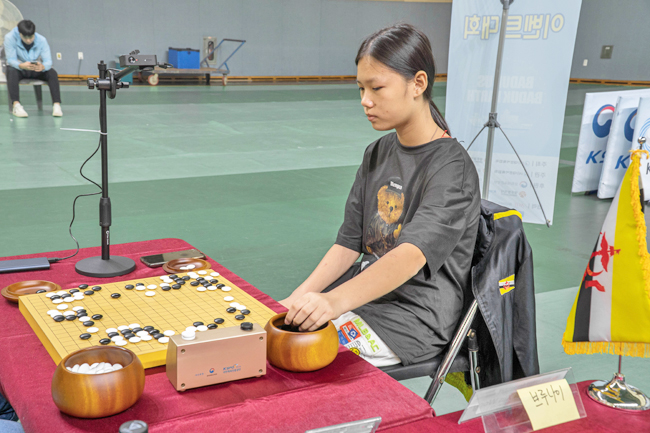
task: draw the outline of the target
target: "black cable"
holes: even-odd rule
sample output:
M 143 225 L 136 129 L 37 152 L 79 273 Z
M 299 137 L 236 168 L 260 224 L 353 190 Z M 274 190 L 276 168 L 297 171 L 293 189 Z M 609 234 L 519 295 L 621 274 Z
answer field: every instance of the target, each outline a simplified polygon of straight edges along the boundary
M 74 198 L 72 209 L 73 213 L 71 222 L 69 226 L 69 233 L 71 237 L 76 243 L 76 252 L 69 256 L 61 258 L 48 258 L 48 263 L 55 263 L 67 259 L 71 258 L 77 255 L 80 249 L 79 244 L 77 240 L 72 233 L 72 226 L 74 222 L 75 218 L 75 208 L 76 202 L 78 198 L 97 195 L 102 193 L 102 187 L 94 181 L 86 177 L 83 173 L 83 169 L 87 162 L 89 162 L 95 155 L 99 150 L 101 146 L 101 136 L 97 147 L 93 153 L 87 158 L 81 166 L 79 171 L 81 176 L 85 179 L 98 187 L 100 191 L 94 193 L 84 194 L 79 195 Z

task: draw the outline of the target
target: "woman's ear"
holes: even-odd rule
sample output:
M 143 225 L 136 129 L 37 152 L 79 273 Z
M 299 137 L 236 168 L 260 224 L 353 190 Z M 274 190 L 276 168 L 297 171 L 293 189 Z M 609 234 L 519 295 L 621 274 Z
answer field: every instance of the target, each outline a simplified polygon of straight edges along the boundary
M 428 77 L 425 71 L 418 71 L 415 75 L 413 80 L 414 86 L 414 98 L 416 98 L 423 94 L 426 90 L 428 85 Z

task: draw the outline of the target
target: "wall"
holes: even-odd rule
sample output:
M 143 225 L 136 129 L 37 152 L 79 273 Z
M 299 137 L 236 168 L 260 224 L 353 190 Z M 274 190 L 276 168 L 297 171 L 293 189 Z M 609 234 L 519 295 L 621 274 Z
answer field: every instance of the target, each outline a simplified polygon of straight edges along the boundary
M 203 36 L 214 36 L 218 38 L 245 39 L 247 44 L 228 62 L 232 75 L 352 75 L 356 73 L 354 58 L 363 38 L 379 28 L 399 22 L 409 22 L 421 28 L 431 40 L 439 74 L 447 71 L 451 3 L 360 2 L 352 0 L 145 0 L 134 1 L 128 0 L 12 0 L 26 18 L 35 22 L 38 32 L 48 38 L 53 54 L 54 67 L 61 74 L 96 75 L 98 60 L 115 60 L 116 56 L 137 49 L 142 53 L 156 54 L 161 62 L 166 60 L 168 47 L 191 47 L 200 50 Z M 77 60 L 77 51 L 84 52 L 84 61 Z M 55 52 L 62 52 L 62 60 L 56 60 Z
M 650 16 L 650 0 L 628 0 L 622 1 L 600 0 L 583 0 L 575 47 L 571 74 L 571 78 L 587 78 L 621 80 L 650 80 L 650 44 L 647 43 L 648 35 L 647 17 Z M 614 45 L 611 59 L 600 59 L 602 45 Z M 583 66 L 584 59 L 588 59 L 588 66 Z

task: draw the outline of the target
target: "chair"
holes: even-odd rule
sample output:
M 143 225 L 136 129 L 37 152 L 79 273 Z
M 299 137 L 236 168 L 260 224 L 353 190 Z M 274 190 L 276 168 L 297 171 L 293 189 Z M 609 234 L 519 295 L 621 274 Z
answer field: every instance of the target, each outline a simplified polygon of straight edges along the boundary
M 32 85 L 34 89 L 38 110 L 42 111 L 43 107 L 42 100 L 42 85 L 47 84 L 46 82 L 41 80 L 35 79 L 23 79 L 20 81 L 20 85 Z M 7 65 L 4 50 L 4 46 L 0 46 L 0 64 L 2 72 L 6 75 L 6 69 Z M 12 112 L 13 110 L 13 102 L 8 95 L 8 101 L 9 111 Z
M 489 267 L 492 262 L 508 262 L 510 266 L 518 260 L 519 255 L 531 249 L 524 236 L 519 213 L 482 199 L 477 241 L 472 262 L 472 298 L 467 308 L 446 353 L 442 353 L 432 359 L 408 366 L 401 364 L 380 368 L 395 379 L 400 380 L 428 376 L 432 377 L 432 382 L 424 397 L 429 404 L 433 403 L 448 373 L 461 372 L 469 372 L 472 388 L 476 390 L 480 389 L 481 381 L 480 376 L 487 380 L 487 386 L 514 379 L 516 375 L 524 376 L 538 373 L 536 342 L 532 343 L 527 354 L 531 360 L 524 369 L 513 359 L 498 355 L 498 350 L 493 349 L 491 333 L 495 328 L 487 326 L 483 316 L 487 313 L 496 313 L 496 311 L 484 311 L 489 308 L 490 300 L 486 298 L 486 293 L 494 293 L 493 271 Z M 492 306 L 497 310 L 514 310 L 515 305 L 511 298 L 501 304 Z M 524 296 L 534 296 L 534 287 L 531 283 L 519 289 L 525 292 Z M 500 363 L 511 361 L 517 364 L 516 373 Z M 485 276 L 491 277 L 489 287 L 478 287 L 478 281 L 486 281 Z M 516 218 L 516 221 L 501 222 L 495 228 L 495 221 L 506 217 Z M 480 342 L 483 368 L 479 364 L 478 351 Z M 488 314 L 491 318 L 490 325 L 498 314 Z M 513 324 L 506 319 L 504 327 Z M 534 321 L 534 303 L 531 312 Z M 500 301 L 507 298 L 500 294 Z M 479 295 L 481 303 L 476 300 Z M 497 288 L 500 276 L 496 281 Z M 535 333 L 534 327 L 530 332 Z M 506 254 L 506 250 L 512 253 Z

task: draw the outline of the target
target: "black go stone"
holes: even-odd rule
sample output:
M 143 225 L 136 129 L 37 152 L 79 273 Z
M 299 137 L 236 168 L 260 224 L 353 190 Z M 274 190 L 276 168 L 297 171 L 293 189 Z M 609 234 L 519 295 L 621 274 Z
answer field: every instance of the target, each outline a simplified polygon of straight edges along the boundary
M 211 285 L 210 284 L 210 283 L 205 281 L 201 283 L 203 286 L 203 287 L 207 287 L 206 288 Z
M 197 281 L 193 281 L 189 284 L 192 286 L 196 286 L 195 287 L 199 285 L 199 282 Z
M 209 281 L 211 284 L 218 284 L 218 280 L 214 279 L 213 279 Z
M 105 338 L 100 340 L 99 339 L 100 344 L 104 345 L 108 345 L 111 341 L 109 338 Z
M 52 295 L 54 296 L 50 297 L 50 300 L 60 299 L 62 297 L 59 295 Z
M 84 325 L 82 326 L 90 327 L 94 325 L 94 322 L 92 321 L 86 321 L 82 323 Z
M 80 318 L 83 317 L 84 317 L 88 314 L 84 311 L 81 311 L 81 310 L 77 312 L 76 317 Z
M 174 274 L 170 274 L 169 277 L 173 279 L 178 278 L 178 276 Z
M 124 330 L 120 330 L 119 332 L 124 335 L 125 335 L 131 332 L 131 330 L 129 329 L 122 329 Z
M 144 286 L 144 283 L 139 282 L 135 284 L 137 285 L 135 286 Z
M 216 318 L 215 320 L 214 318 L 214 323 L 218 324 L 222 324 L 226 321 L 222 318 Z
M 125 289 L 130 290 L 134 289 L 134 286 L 129 284 L 130 285 L 126 285 L 125 288 Z
M 207 325 L 208 329 L 215 329 L 219 326 L 215 325 L 217 324 L 211 323 Z
M 181 279 L 179 279 L 178 281 L 177 279 L 177 284 L 182 285 L 184 285 L 186 281 Z
M 190 280 L 190 277 L 186 275 L 187 276 L 183 276 L 182 279 L 186 281 Z
M 73 294 L 78 292 L 81 290 L 77 289 L 72 289 L 68 291 L 70 292 L 69 293 Z
M 65 316 L 65 319 L 69 321 L 73 321 L 78 318 L 76 317 L 78 316 L 71 315 L 67 315 L 69 316 Z
M 109 338 L 111 338 L 119 335 L 119 333 L 117 332 L 112 332 L 107 334 Z
M 115 298 L 115 299 L 120 297 L 122 295 L 119 293 L 112 293 L 111 296 L 111 298 Z
M 78 286 L 79 289 L 83 290 L 89 287 L 88 286 L 87 284 L 86 284 L 82 284 Z
M 153 334 L 152 337 L 157 340 L 163 337 L 164 337 L 164 335 L 160 333 L 155 333 L 157 334 Z
M 90 337 L 91 339 L 91 334 L 87 333 L 84 333 L 80 335 L 80 339 L 85 340 L 89 339 Z
M 246 309 L 242 310 L 241 309 L 241 314 L 246 315 L 250 314 L 250 310 Z
M 132 329 L 132 333 L 136 334 L 138 332 L 142 331 L 143 329 L 144 328 L 137 327 Z
M 100 314 L 96 314 L 92 316 L 92 319 L 97 320 L 99 320 L 103 318 L 104 317 Z
M 195 279 L 198 281 L 199 281 L 199 282 L 204 280 L 204 278 L 203 277 L 199 277 Z
M 175 284 L 171 286 L 173 289 L 177 290 L 181 288 L 181 285 L 179 284 Z
M 102 289 L 102 287 L 100 286 L 96 286 L 92 287 L 92 290 L 95 291 L 101 291 Z
M 130 333 L 127 334 L 126 335 L 125 333 L 124 338 L 127 340 L 136 336 L 134 335 L 136 334 Z
M 142 329 L 148 332 L 154 329 L 154 327 L 152 326 L 146 326 Z
M 217 284 L 216 287 L 220 289 L 226 286 L 223 284 Z
M 171 290 L 171 286 L 163 286 L 160 288 L 164 291 L 168 291 Z
M 240 324 L 240 329 L 247 331 L 249 331 L 253 329 L 253 324 L 250 322 L 244 322 Z
M 238 310 L 237 309 L 233 307 L 230 307 L 226 309 L 226 312 L 230 313 L 234 313 Z
M 152 329 L 148 331 L 151 336 L 152 334 L 152 336 L 156 334 L 158 334 L 161 332 L 157 329 Z
M 41 289 L 35 292 L 36 294 L 45 293 L 46 291 L 45 289 Z
M 56 322 L 61 322 L 66 319 L 65 318 L 63 315 L 57 315 L 53 317 L 53 320 Z
M 89 295 L 89 296 L 94 294 L 95 292 L 92 290 L 88 290 L 84 292 L 85 295 Z
M 240 314 L 241 315 L 236 315 L 235 318 L 237 320 L 244 320 L 245 318 L 245 316 Z
M 195 322 L 194 321 L 193 326 L 195 326 L 196 327 L 204 325 L 204 323 L 199 321 Z

